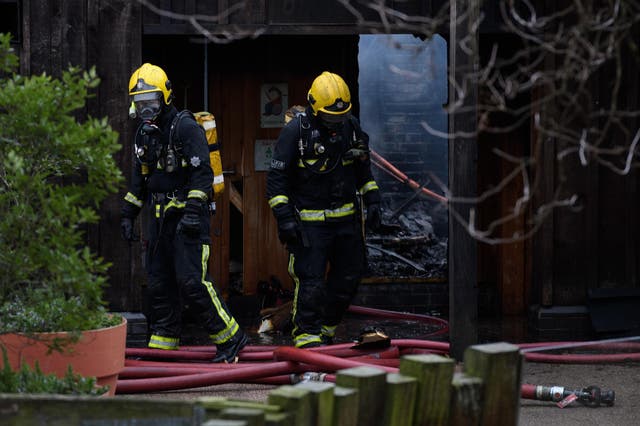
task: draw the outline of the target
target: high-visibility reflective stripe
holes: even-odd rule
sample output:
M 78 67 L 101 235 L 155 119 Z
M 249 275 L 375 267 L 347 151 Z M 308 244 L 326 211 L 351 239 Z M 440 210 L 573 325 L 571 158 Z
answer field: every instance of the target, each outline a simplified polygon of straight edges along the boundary
M 228 341 L 238 332 L 239 328 L 238 323 L 234 320 L 232 324 L 228 327 L 224 329 L 219 333 L 210 335 L 210 337 L 215 344 L 219 344 L 224 343 Z
M 187 198 L 194 198 L 199 199 L 203 201 L 206 201 L 207 199 L 207 195 L 205 192 L 198 190 L 190 190 L 188 194 Z
M 280 204 L 288 203 L 290 201 L 289 200 L 288 196 L 284 195 L 277 195 L 273 197 L 268 201 L 269 206 L 272 208 Z
M 369 181 L 362 186 L 359 192 L 362 194 L 364 194 L 372 190 L 379 190 L 379 188 L 376 182 L 374 181 Z
M 213 184 L 219 184 L 224 183 L 224 178 L 223 174 L 218 175 L 214 176 Z
M 298 167 L 304 168 L 305 167 L 306 167 L 305 163 L 310 165 L 314 165 L 319 159 L 315 158 L 308 158 L 310 159 L 305 159 L 304 161 L 301 159 L 298 160 Z
M 355 208 L 354 203 L 348 203 L 337 209 L 325 210 L 300 210 L 300 219 L 304 221 L 324 221 L 327 219 L 344 217 L 350 215 L 355 214 Z
M 167 212 L 168 209 L 173 208 L 181 209 L 185 208 L 186 204 L 185 202 L 182 202 L 176 199 L 172 199 L 163 207 L 162 211 L 163 214 Z M 161 208 L 161 204 L 156 204 L 155 207 L 155 214 L 156 218 L 160 218 Z
M 143 201 L 139 199 L 133 194 L 129 192 L 125 195 L 124 200 L 125 200 L 135 205 L 136 206 L 141 208 L 143 205 Z
M 314 165 L 317 161 L 321 160 L 317 158 L 310 158 L 308 159 L 303 159 L 305 160 L 299 159 L 298 162 L 298 167 L 300 168 L 304 168 L 308 165 Z M 341 159 L 342 165 L 348 166 L 347 165 L 353 164 L 353 159 Z M 325 163 L 321 168 L 322 171 L 326 168 L 326 164 Z
M 306 168 L 307 165 L 316 165 L 314 164 L 320 160 L 321 159 L 317 159 L 312 158 L 308 159 L 304 159 L 306 160 L 299 159 L 298 162 L 298 167 L 301 168 Z M 327 165 L 328 159 L 326 159 L 324 164 L 320 167 L 319 171 L 324 171 L 327 169 Z
M 325 336 L 332 337 L 332 339 L 335 335 L 336 329 L 337 326 L 332 326 L 322 325 L 321 330 L 321 334 Z
M 288 272 L 294 283 L 294 295 L 292 307 L 292 315 L 294 326 L 292 333 L 294 337 L 294 343 L 296 347 L 300 347 L 310 343 L 322 343 L 321 337 L 317 335 L 305 334 L 296 335 L 298 328 L 295 320 L 297 315 L 298 295 L 300 284 L 299 279 L 295 273 L 295 255 L 289 254 Z
M 294 339 L 295 347 L 300 347 L 306 345 L 310 343 L 322 343 L 321 337 L 317 335 L 309 334 L 300 334 L 302 335 L 295 336 Z
M 292 329 L 292 334 L 295 335 L 297 331 L 297 326 L 295 326 L 296 322 L 295 320 L 297 313 L 298 292 L 299 288 L 299 283 L 300 285 L 299 279 L 295 273 L 294 267 L 295 263 L 295 257 L 292 253 L 289 256 L 288 268 L 288 272 L 294 283 L 294 296 L 292 306 L 292 318 L 294 326 L 293 331 Z
M 166 213 L 167 209 L 174 208 L 181 209 L 185 208 L 186 204 L 185 202 L 182 202 L 176 199 L 172 199 L 164 206 L 163 213 Z
M 161 336 L 157 335 L 152 335 L 149 340 L 148 347 L 151 348 L 170 350 L 174 350 L 178 349 L 179 345 L 179 338 Z
M 239 326 L 234 318 L 230 317 L 222 306 L 221 302 L 211 282 L 206 280 L 206 276 L 209 254 L 210 256 L 210 247 L 206 244 L 202 244 L 201 261 L 201 282 L 205 287 L 218 314 L 227 327 L 215 334 L 210 336 L 215 344 L 223 343 L 229 340 L 238 330 Z
M 208 130 L 214 128 L 216 128 L 216 124 L 215 120 L 207 120 L 209 121 L 205 121 L 200 125 L 205 129 L 203 130 Z

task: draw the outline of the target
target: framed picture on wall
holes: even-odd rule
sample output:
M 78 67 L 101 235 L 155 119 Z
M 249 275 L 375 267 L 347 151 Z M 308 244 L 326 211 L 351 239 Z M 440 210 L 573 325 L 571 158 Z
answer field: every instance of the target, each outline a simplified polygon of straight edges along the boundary
M 284 126 L 284 114 L 288 107 L 288 83 L 266 83 L 261 85 L 260 96 L 260 100 L 261 128 L 276 128 Z

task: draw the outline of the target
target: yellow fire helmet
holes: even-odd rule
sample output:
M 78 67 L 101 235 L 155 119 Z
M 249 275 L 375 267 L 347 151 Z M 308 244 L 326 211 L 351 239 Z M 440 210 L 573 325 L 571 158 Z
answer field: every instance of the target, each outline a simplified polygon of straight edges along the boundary
M 165 105 L 169 105 L 172 100 L 172 95 L 171 84 L 166 74 L 163 69 L 155 65 L 148 63 L 144 63 L 141 67 L 134 71 L 129 82 L 129 94 L 138 116 L 144 120 L 152 120 L 156 118 L 161 110 L 161 98 Z
M 307 99 L 315 116 L 319 116 L 324 119 L 331 122 L 342 121 L 348 117 L 352 107 L 349 88 L 343 79 L 337 74 L 325 71 L 314 80 L 308 93 Z

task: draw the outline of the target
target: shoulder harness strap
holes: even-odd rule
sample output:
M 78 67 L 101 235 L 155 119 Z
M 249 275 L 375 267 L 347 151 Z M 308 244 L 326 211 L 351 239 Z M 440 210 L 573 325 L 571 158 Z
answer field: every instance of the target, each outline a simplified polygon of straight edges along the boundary
M 177 148 L 178 150 L 182 148 L 182 142 L 178 133 L 179 122 L 180 122 L 182 118 L 189 115 L 195 120 L 194 114 L 189 110 L 185 109 L 177 113 L 173 120 L 170 128 L 170 132 L 169 143 Z

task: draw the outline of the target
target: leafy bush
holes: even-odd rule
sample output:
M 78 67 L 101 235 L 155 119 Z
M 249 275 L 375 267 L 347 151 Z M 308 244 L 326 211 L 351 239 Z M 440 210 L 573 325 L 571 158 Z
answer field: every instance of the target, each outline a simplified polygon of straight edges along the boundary
M 85 395 L 98 396 L 106 393 L 108 390 L 108 386 L 96 386 L 96 379 L 92 377 L 88 378 L 83 377 L 74 373 L 70 364 L 64 378 L 59 378 L 54 374 L 45 374 L 41 371 L 38 362 L 33 370 L 26 364 L 22 364 L 20 371 L 13 371 L 9 364 L 6 350 L 2 348 L 4 365 L 0 373 L 0 393 L 37 393 L 54 394 Z
M 17 58 L 10 49 L 10 36 L 0 34 L 0 217 L 0 333 L 66 331 L 79 335 L 79 331 L 119 324 L 122 318 L 108 316 L 102 294 L 109 264 L 90 252 L 83 237 L 86 226 L 97 222 L 100 203 L 110 194 L 118 190 L 122 175 L 112 155 L 119 150 L 118 135 L 109 125 L 106 118 L 79 120 L 90 91 L 100 84 L 95 69 L 84 71 L 71 67 L 58 79 L 45 75 L 23 76 L 16 73 Z

